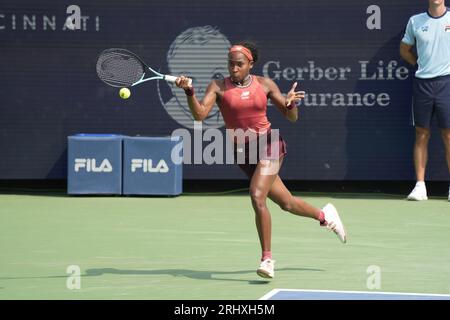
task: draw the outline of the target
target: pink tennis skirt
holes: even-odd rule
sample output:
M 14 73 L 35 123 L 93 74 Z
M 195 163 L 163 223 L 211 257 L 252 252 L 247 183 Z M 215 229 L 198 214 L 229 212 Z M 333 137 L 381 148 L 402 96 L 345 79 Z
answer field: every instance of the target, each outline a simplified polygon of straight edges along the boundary
M 271 130 L 266 135 L 266 143 L 254 143 L 246 142 L 241 144 L 235 143 L 234 146 L 234 160 L 250 179 L 252 177 L 260 160 L 279 160 L 284 158 L 287 153 L 287 145 L 280 134 L 275 141 L 272 141 Z M 244 153 L 246 154 L 240 155 L 240 153 Z

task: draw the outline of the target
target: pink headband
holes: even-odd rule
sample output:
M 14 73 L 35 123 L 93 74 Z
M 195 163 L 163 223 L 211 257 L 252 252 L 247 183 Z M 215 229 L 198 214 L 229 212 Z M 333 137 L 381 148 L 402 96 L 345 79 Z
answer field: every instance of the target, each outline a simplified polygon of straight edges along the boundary
M 240 45 L 235 45 L 230 48 L 229 53 L 234 52 L 240 52 L 246 56 L 249 60 L 249 61 L 253 61 L 253 57 L 250 50 L 245 47 L 244 47 Z

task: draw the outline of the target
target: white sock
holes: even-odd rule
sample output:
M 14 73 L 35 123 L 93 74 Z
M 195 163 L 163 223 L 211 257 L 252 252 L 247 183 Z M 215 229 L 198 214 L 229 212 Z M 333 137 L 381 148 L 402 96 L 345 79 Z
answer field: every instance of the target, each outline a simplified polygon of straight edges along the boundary
M 425 186 L 425 182 L 423 181 L 417 181 L 416 183 L 416 187 L 423 188 L 427 187 Z

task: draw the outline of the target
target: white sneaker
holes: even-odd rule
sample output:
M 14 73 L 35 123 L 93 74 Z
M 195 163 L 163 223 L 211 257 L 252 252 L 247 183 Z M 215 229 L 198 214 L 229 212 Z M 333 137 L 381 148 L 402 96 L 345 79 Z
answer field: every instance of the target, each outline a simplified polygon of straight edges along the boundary
M 273 279 L 274 277 L 274 268 L 275 260 L 267 259 L 266 259 L 261 262 L 259 267 L 256 272 L 260 277 Z
M 341 242 L 346 243 L 346 234 L 343 223 L 342 222 L 336 209 L 331 203 L 328 203 L 322 210 L 324 214 L 325 218 L 325 222 L 320 226 L 323 226 L 330 230 L 334 231 L 338 237 L 341 241 Z
M 416 185 L 414 189 L 412 191 L 407 197 L 407 200 L 418 201 L 428 200 L 426 187 L 422 186 L 418 186 Z

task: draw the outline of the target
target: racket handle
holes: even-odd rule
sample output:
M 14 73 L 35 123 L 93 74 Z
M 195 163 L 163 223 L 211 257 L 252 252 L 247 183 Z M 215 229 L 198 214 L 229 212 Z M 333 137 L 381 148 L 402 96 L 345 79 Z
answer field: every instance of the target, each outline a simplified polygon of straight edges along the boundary
M 164 80 L 168 82 L 175 83 L 175 82 L 178 77 L 169 75 L 165 75 L 164 78 Z M 189 85 L 192 85 L 192 79 L 189 78 Z
M 164 78 L 164 80 L 168 82 L 175 83 L 175 82 L 177 78 L 177 77 L 169 75 L 165 75 Z

